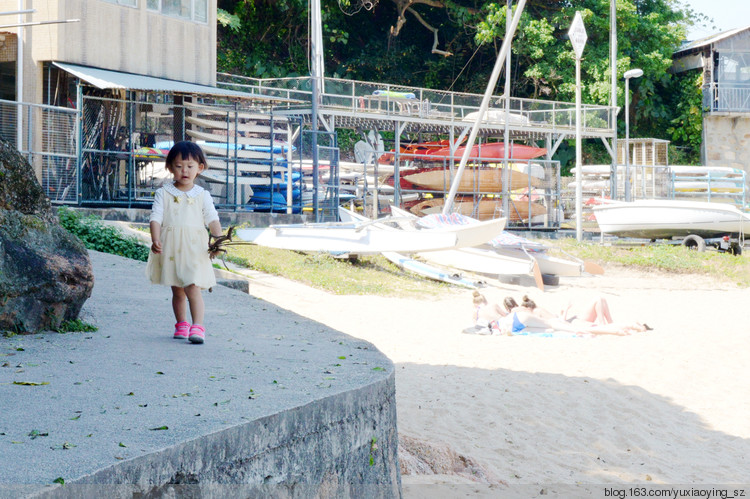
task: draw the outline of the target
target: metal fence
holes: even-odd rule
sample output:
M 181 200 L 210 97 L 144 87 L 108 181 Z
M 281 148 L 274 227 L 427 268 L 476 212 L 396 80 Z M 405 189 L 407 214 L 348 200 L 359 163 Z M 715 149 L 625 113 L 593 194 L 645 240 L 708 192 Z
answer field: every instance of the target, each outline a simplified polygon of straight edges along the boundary
M 364 113 L 381 115 L 385 118 L 405 115 L 415 118 L 436 119 L 450 123 L 474 122 L 474 116 L 480 107 L 483 95 L 446 91 L 374 82 L 368 82 L 335 78 L 323 78 L 320 106 L 322 111 L 346 112 L 355 117 Z M 575 103 L 519 98 L 509 98 L 507 102 L 510 115 L 509 124 L 514 126 L 549 130 L 570 131 L 575 129 Z M 253 91 L 265 95 L 276 96 L 289 100 L 288 107 L 309 108 L 312 97 L 311 77 L 267 79 L 257 79 L 219 72 L 217 86 L 242 91 Z M 583 134 L 612 135 L 614 126 L 612 107 L 598 105 L 582 104 Z M 490 106 L 494 109 L 505 109 L 506 97 L 493 95 Z M 488 121 L 503 121 L 501 115 Z
M 130 206 L 147 206 L 152 203 L 154 193 L 170 176 L 165 167 L 166 155 L 175 141 L 192 140 L 200 144 L 207 156 L 207 167 L 197 182 L 208 189 L 220 209 L 301 213 L 302 197 L 296 194 L 305 188 L 300 161 L 294 159 L 300 148 L 291 144 L 293 119 L 276 116 L 267 109 L 244 107 L 237 104 L 206 102 L 148 102 L 86 96 L 82 99 L 80 159 L 80 203 L 84 205 Z M 286 188 L 293 183 L 295 188 Z
M 703 87 L 703 103 L 704 109 L 710 112 L 750 112 L 750 85 L 711 84 Z
M 79 194 L 77 180 L 78 176 L 77 163 L 78 121 L 78 111 L 74 109 L 35 104 L 19 103 L 14 101 L 0 100 L 0 135 L 4 140 L 17 145 L 18 149 L 29 162 L 37 173 L 41 173 L 42 186 L 53 203 L 77 203 Z
M 165 166 L 166 155 L 175 141 L 192 140 L 200 144 L 206 154 L 208 164 L 198 183 L 208 189 L 219 209 L 291 213 L 314 212 L 319 219 L 330 220 L 335 216 L 338 203 L 338 150 L 335 133 L 318 132 L 318 140 L 321 174 L 318 179 L 312 179 L 310 132 L 294 133 L 302 127 L 302 120 L 276 115 L 269 109 L 208 101 L 174 103 L 170 96 L 152 96 L 149 102 L 87 95 L 81 98 L 77 109 L 39 105 L 0 100 L 0 137 L 14 144 L 32 165 L 48 197 L 55 204 L 113 207 L 149 207 L 158 188 L 171 177 Z

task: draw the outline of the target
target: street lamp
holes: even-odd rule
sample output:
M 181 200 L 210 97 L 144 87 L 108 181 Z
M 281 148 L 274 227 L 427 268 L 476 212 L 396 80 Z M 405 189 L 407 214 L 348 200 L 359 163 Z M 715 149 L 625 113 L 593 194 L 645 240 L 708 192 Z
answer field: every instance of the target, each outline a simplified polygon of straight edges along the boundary
M 629 80 L 632 78 L 639 78 L 644 74 L 642 69 L 635 68 L 627 71 L 624 73 L 625 85 L 625 153 L 625 201 L 631 201 L 630 165 L 629 156 Z

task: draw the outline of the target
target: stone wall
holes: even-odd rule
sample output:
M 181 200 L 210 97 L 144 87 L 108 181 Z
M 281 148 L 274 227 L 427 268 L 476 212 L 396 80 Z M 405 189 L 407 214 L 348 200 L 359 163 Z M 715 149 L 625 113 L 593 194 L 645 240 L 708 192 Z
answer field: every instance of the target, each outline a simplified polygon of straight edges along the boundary
M 750 175 L 750 113 L 712 113 L 704 115 L 704 142 L 705 164 L 712 166 L 724 166 L 742 169 Z

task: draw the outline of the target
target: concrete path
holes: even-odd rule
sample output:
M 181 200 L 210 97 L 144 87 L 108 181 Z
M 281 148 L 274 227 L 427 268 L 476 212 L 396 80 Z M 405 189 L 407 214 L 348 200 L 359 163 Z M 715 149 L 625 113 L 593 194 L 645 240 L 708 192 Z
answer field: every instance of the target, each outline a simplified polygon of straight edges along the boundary
M 395 401 L 393 364 L 371 345 L 236 290 L 217 285 L 211 294 L 205 291 L 207 339 L 203 346 L 172 339 L 173 321 L 169 288 L 148 284 L 143 263 L 91 251 L 96 284 L 80 318 L 100 328 L 94 333 L 49 333 L 0 338 L 0 496 L 15 496 L 21 489 L 28 493 L 61 479 L 68 483 L 127 483 L 137 479 L 143 491 L 189 473 L 210 478 L 209 469 L 233 458 L 231 447 L 248 445 L 231 439 L 256 439 L 252 453 L 263 452 L 262 446 L 282 445 L 279 440 L 300 438 L 299 431 L 320 431 L 313 428 L 276 428 L 267 421 L 260 428 L 277 435 L 262 440 L 257 434 L 228 436 L 231 430 L 307 407 L 320 412 L 317 402 L 342 396 L 350 411 L 361 411 L 366 398 L 392 397 L 392 423 L 345 437 L 366 451 L 373 435 L 379 434 L 380 451 L 395 464 Z M 314 412 L 296 414 L 298 420 L 327 419 Z M 393 432 L 393 450 L 382 449 Z M 387 401 L 374 401 L 376 410 L 389 406 Z M 241 480 L 251 484 L 255 478 L 245 475 Z M 139 473 L 138 479 L 127 473 Z

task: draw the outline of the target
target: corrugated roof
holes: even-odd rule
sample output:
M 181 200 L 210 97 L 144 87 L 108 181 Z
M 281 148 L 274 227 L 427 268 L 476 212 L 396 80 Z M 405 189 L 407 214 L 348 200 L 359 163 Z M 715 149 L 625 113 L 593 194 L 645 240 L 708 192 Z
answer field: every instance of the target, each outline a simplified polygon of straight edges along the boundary
M 196 84 L 130 73 L 121 72 L 54 61 L 54 65 L 100 89 L 119 89 L 192 94 L 272 101 L 279 101 L 284 99 L 277 98 L 251 93 L 242 92 L 205 85 Z
M 674 52 L 674 56 L 680 55 L 680 54 L 715 43 L 735 35 L 743 31 L 750 29 L 750 25 L 744 27 L 738 28 L 709 36 L 695 41 L 692 41 L 684 45 Z

